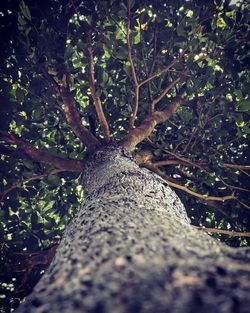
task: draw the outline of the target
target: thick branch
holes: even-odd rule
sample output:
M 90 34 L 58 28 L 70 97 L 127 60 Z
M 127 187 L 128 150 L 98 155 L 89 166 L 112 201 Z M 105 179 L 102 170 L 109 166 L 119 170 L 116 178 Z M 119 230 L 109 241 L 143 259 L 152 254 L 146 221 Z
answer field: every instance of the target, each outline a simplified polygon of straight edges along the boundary
M 135 119 L 136 119 L 138 111 L 139 99 L 139 88 L 138 81 L 134 64 L 132 56 L 132 50 L 130 38 L 130 29 L 131 23 L 130 18 L 131 18 L 130 14 L 131 4 L 131 0 L 128 0 L 127 5 L 127 32 L 126 37 L 127 41 L 128 53 L 128 58 L 131 68 L 132 73 L 132 77 L 134 84 L 135 101 L 134 110 L 131 119 L 130 124 L 130 128 L 134 128 Z
M 88 53 L 89 73 L 89 81 L 91 94 L 99 121 L 102 129 L 103 131 L 103 135 L 106 143 L 110 142 L 110 135 L 109 126 L 106 119 L 102 106 L 100 99 L 97 95 L 96 92 L 94 78 L 94 61 L 93 57 L 92 38 L 92 31 L 88 31 L 88 45 L 87 49 Z
M 132 152 L 137 145 L 151 134 L 156 125 L 164 122 L 169 119 L 172 115 L 184 101 L 183 94 L 176 96 L 168 105 L 164 110 L 159 112 L 155 112 L 151 115 L 147 116 L 138 127 L 133 129 L 120 141 L 119 145 L 125 148 L 130 152 Z
M 77 108 L 76 103 L 74 98 L 70 92 L 68 87 L 62 85 L 60 89 L 60 94 L 63 101 L 64 106 L 63 108 L 67 123 L 75 134 L 86 147 L 90 150 L 94 150 L 100 146 L 101 145 L 98 139 L 86 128 L 82 125 L 81 117 Z
M 28 159 L 33 161 L 40 162 L 52 165 L 56 168 L 63 170 L 75 171 L 80 172 L 84 169 L 84 163 L 79 160 L 65 159 L 51 154 L 44 150 L 37 149 L 29 143 L 20 138 L 13 134 L 8 134 L 6 135 L 0 134 L 0 140 L 8 144 L 12 144 L 18 147 L 14 149 L 0 145 L 0 152 L 5 155 L 6 155 L 20 159 Z
M 250 232 L 238 232 L 226 230 L 220 229 L 209 228 L 196 226 L 192 225 L 195 228 L 199 230 L 200 230 L 211 233 L 218 233 L 227 235 L 231 237 L 250 237 Z
M 56 92 L 62 99 L 64 105 L 63 108 L 66 120 L 68 124 L 74 133 L 86 147 L 90 150 L 94 150 L 101 145 L 98 139 L 86 128 L 82 124 L 81 117 L 76 105 L 75 99 L 70 92 L 69 85 L 69 75 L 63 75 L 63 79 L 59 85 L 52 76 L 48 72 L 43 66 L 42 71 L 44 75 L 48 80 L 54 87 Z

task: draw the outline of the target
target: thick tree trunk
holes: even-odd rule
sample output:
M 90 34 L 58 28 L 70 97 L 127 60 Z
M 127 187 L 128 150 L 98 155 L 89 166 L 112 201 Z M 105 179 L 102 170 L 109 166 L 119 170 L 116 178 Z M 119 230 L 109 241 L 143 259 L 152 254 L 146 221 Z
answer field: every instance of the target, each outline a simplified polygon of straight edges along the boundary
M 207 312 L 250 312 L 249 250 L 229 248 L 209 236 L 198 231 L 190 225 L 184 207 L 174 192 L 166 185 L 162 179 L 139 166 L 119 148 L 110 148 L 96 153 L 89 162 L 83 176 L 83 183 L 86 193 L 86 200 L 80 211 L 68 227 L 51 265 L 33 292 L 16 312 L 38 313 L 95 312 L 121 313 L 126 312 L 170 313 Z

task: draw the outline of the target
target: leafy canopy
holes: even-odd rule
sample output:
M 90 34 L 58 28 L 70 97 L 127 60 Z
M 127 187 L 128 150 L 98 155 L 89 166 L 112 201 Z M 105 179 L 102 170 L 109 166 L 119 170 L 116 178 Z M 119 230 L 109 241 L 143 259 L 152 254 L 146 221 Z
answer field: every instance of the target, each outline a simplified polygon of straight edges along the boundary
M 17 305 L 18 301 L 29 292 L 51 258 L 51 254 L 70 218 L 75 214 L 83 200 L 83 194 L 79 181 L 79 172 L 66 171 L 49 164 L 8 154 L 6 148 L 18 149 L 18 145 L 4 139 L 9 131 L 36 147 L 59 157 L 81 160 L 87 156 L 86 146 L 75 135 L 65 115 L 62 98 L 58 93 L 57 87 L 64 81 L 66 72 L 69 87 L 81 117 L 82 125 L 104 141 L 103 132 L 96 114 L 94 99 L 90 87 L 90 62 L 87 50 L 92 43 L 95 95 L 99 98 L 107 120 L 112 140 L 119 141 L 128 133 L 132 121 L 136 127 L 155 110 L 162 111 L 184 90 L 184 102 L 170 118 L 156 127 L 149 137 L 137 146 L 137 152 L 150 150 L 150 166 L 173 185 L 187 208 L 192 224 L 214 228 L 241 231 L 249 230 L 248 173 L 247 157 L 249 150 L 250 72 L 247 66 L 250 60 L 249 47 L 249 31 L 250 11 L 246 1 L 209 0 L 203 1 L 129 1 L 130 10 L 126 1 L 79 1 L 75 0 L 63 1 L 5 0 L 0 9 L 1 41 L 0 123 L 1 133 L 0 181 L 1 203 L 0 219 L 2 276 L 1 295 L 6 312 Z M 245 237 L 230 237 L 215 233 L 214 235 L 235 246 L 248 244 Z M 136 80 L 139 84 L 138 112 L 136 112 Z M 32 261 L 27 263 L 29 254 Z M 223 200 L 226 195 L 232 198 Z

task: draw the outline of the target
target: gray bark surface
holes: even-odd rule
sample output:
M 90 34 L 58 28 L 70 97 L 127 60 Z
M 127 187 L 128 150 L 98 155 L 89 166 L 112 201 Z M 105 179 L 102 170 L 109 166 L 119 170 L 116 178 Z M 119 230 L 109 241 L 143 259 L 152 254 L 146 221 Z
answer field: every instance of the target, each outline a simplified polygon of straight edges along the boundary
M 16 313 L 66 313 L 70 312 L 125 313 L 135 312 L 156 313 L 222 312 L 224 313 L 237 312 L 250 313 L 250 258 L 249 249 L 245 248 L 234 249 L 226 246 L 208 235 L 200 232 L 191 226 L 184 207 L 178 197 L 159 177 L 145 169 L 140 168 L 121 148 L 110 148 L 98 151 L 91 158 L 83 175 L 83 182 L 86 198 L 81 209 L 69 225 L 59 246 L 55 257 L 49 268 L 26 301 L 17 309 Z

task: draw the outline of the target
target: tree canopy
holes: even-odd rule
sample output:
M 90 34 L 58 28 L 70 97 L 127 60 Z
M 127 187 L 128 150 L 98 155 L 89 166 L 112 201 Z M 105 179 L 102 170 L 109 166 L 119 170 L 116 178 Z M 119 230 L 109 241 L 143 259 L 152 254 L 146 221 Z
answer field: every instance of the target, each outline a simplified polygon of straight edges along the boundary
M 249 178 L 250 165 L 246 162 L 249 151 L 248 139 L 250 131 L 249 118 L 250 107 L 249 34 L 250 11 L 247 1 L 210 0 L 188 1 L 124 1 L 88 1 L 70 0 L 64 1 L 4 0 L 0 6 L 1 65 L 0 74 L 0 130 L 0 190 L 1 298 L 5 312 L 9 312 L 31 289 L 53 257 L 56 246 L 68 222 L 77 211 L 84 198 L 80 182 L 85 158 L 98 146 L 116 141 L 135 154 L 138 163 L 157 173 L 174 188 L 185 205 L 193 226 L 210 228 L 213 235 L 233 246 L 243 246 L 249 244 L 247 237 L 250 225 Z

